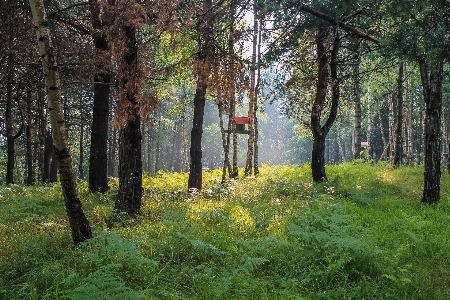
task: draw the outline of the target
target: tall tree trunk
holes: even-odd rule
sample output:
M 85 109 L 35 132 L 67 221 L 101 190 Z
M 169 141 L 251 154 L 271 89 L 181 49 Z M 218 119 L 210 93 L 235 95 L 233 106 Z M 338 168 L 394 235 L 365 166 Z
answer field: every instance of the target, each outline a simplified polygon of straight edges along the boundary
M 182 134 L 181 129 L 182 125 L 181 124 L 181 120 L 179 120 L 176 124 L 176 132 L 174 136 L 175 141 L 174 142 L 174 149 L 172 159 L 173 157 L 172 170 L 175 172 L 182 172 Z
M 15 156 L 15 139 L 13 138 L 7 138 L 7 169 L 6 180 L 6 184 L 14 184 L 14 176 Z
M 186 117 L 186 94 L 184 88 L 183 89 L 183 95 L 182 102 L 183 100 L 183 105 L 181 113 L 181 120 L 182 124 L 181 128 L 182 132 L 183 152 L 183 163 L 181 169 L 181 171 L 185 171 L 189 170 L 189 164 L 190 166 L 189 159 L 188 142 L 186 134 L 186 122 L 187 124 Z
M 197 83 L 196 93 L 194 99 L 194 109 L 193 126 L 191 131 L 190 164 L 190 170 L 188 184 L 188 189 L 195 189 L 200 190 L 202 187 L 202 151 L 201 142 L 203 130 L 202 130 L 204 110 L 206 93 L 206 83 Z
M 44 148 L 43 157 L 42 178 L 42 182 L 45 183 L 49 183 L 50 181 L 50 168 L 53 155 L 54 151 L 53 143 L 52 134 L 50 130 L 47 130 L 43 133 L 45 134 L 44 139 Z
M 388 158 L 390 163 L 392 164 L 393 162 L 394 153 L 395 145 L 394 141 L 395 129 L 395 93 L 393 92 L 391 93 L 390 93 L 388 97 L 389 103 L 389 142 L 390 140 L 389 149 L 389 153 Z M 389 72 L 389 70 L 387 75 L 388 81 L 389 90 L 392 85 L 390 80 Z
M 32 126 L 32 100 L 31 89 L 27 89 L 27 119 L 25 131 L 26 135 L 26 156 L 27 174 L 26 185 L 33 185 L 35 182 L 35 174 L 33 166 L 33 149 Z
M 174 122 L 174 129 L 172 133 L 172 141 L 170 154 L 168 157 L 168 162 L 167 164 L 168 168 L 171 172 L 175 172 L 176 164 L 177 166 L 177 161 L 179 156 L 177 152 L 176 151 L 178 147 L 177 143 L 179 139 L 178 140 L 179 133 L 178 126 L 178 122 Z
M 402 133 L 403 125 L 403 63 L 400 63 L 398 68 L 397 89 L 397 114 L 394 129 L 395 127 L 395 132 L 393 140 L 394 142 L 394 155 L 392 165 L 394 166 L 398 166 L 402 163 L 403 149 L 403 137 Z
M 235 108 L 235 99 L 233 96 L 233 101 L 230 105 L 230 111 L 229 118 L 230 118 L 229 122 L 231 122 L 232 138 L 232 162 L 231 171 L 229 171 L 230 177 L 231 178 L 237 178 L 239 174 L 238 165 L 238 158 L 237 154 L 238 146 L 238 140 L 236 131 Z
M 230 161 L 230 152 L 231 134 L 235 135 L 235 127 L 233 130 L 233 122 L 235 122 L 235 94 L 236 84 L 235 61 L 235 52 L 234 48 L 235 40 L 235 23 L 236 5 L 236 1 L 232 0 L 230 3 L 230 28 L 228 38 L 228 47 L 229 57 L 228 61 L 230 73 L 228 77 L 229 78 L 228 93 L 228 112 L 227 133 L 225 134 L 223 122 L 223 115 L 224 111 L 223 108 L 224 104 L 222 103 L 219 104 L 219 112 L 222 136 L 224 154 L 224 158 L 222 174 L 222 183 L 225 183 L 227 169 L 230 179 L 233 175 L 233 170 Z
M 256 66 L 257 46 L 258 42 L 258 27 L 257 6 L 256 2 L 253 5 L 253 31 L 252 52 L 252 56 L 250 70 L 250 84 L 249 103 L 248 116 L 250 119 L 248 126 L 249 133 L 248 138 L 248 147 L 246 159 L 245 175 L 251 175 L 253 170 L 254 141 L 255 134 L 254 129 L 253 123 L 254 119 L 254 109 L 256 98 L 255 94 L 256 78 L 256 74 L 255 70 Z
M 154 169 L 155 164 L 154 161 L 155 161 L 154 158 L 156 156 L 156 152 L 153 146 L 153 145 L 155 142 L 154 126 L 153 125 L 151 129 L 149 125 L 148 131 L 147 154 L 148 165 L 148 169 L 147 172 L 149 172 L 151 174 L 155 174 Z
M 442 100 L 442 91 L 443 63 L 439 62 L 428 69 L 426 58 L 422 57 L 419 61 L 424 100 L 426 105 L 425 114 L 424 132 L 425 156 L 424 186 L 422 199 L 422 203 L 426 203 L 431 204 L 439 202 L 440 198 L 440 178 L 441 174 L 440 163 L 440 127 Z
M 97 0 L 91 0 L 89 1 L 92 20 L 92 24 L 94 31 L 92 35 L 98 63 L 94 75 L 94 95 L 93 116 L 91 134 L 90 154 L 89 163 L 89 190 L 92 192 L 104 192 L 108 190 L 108 157 L 107 153 L 108 137 L 108 128 L 109 106 L 110 84 L 111 76 L 109 71 L 110 65 L 110 56 L 109 52 L 110 48 L 104 29 L 106 20 L 100 16 L 100 6 Z
M 326 45 L 328 43 L 329 35 L 327 28 L 319 28 L 316 43 L 318 66 L 318 75 L 316 95 L 311 112 L 311 126 L 313 137 L 313 142 L 312 159 L 311 164 L 313 181 L 318 182 L 327 181 L 327 177 L 325 171 L 325 144 L 326 136 L 330 129 L 336 119 L 339 99 L 339 81 L 337 77 L 337 56 L 339 49 L 340 42 L 337 29 L 334 39 L 331 55 L 330 67 L 332 90 L 332 102 L 330 112 L 325 124 L 321 127 L 321 116 L 324 105 L 327 92 L 328 70 L 328 61 Z
M 372 100 L 370 94 L 370 89 L 369 87 L 368 94 L 369 96 L 367 100 L 368 111 L 367 114 L 367 134 L 368 150 L 369 158 L 373 158 L 374 157 L 372 144 L 373 140 L 372 135 L 372 128 L 373 118 L 371 106 L 372 106 Z
M 381 137 L 383 144 L 383 145 L 387 145 L 388 142 L 389 144 L 389 135 L 386 139 L 386 128 L 384 122 L 385 121 L 383 117 L 383 115 L 381 109 L 379 109 L 377 115 L 377 116 L 379 120 L 379 126 Z
M 161 138 L 158 133 L 157 135 L 156 133 L 156 140 L 155 153 L 154 166 L 154 170 L 155 174 L 159 171 L 160 167 L 160 160 L 161 152 L 160 148 Z M 160 127 L 159 125 L 158 127 Z
M 450 175 L 450 115 L 447 115 L 447 125 L 446 123 L 447 129 L 446 133 L 447 137 L 447 148 L 448 148 L 446 164 L 445 166 L 447 170 L 447 171 Z
M 359 41 L 355 41 L 355 46 L 356 48 L 353 57 L 353 93 L 355 109 L 354 114 L 355 121 L 354 128 L 354 135 L 353 154 L 353 158 L 357 159 L 361 158 L 361 143 L 362 139 L 361 124 L 362 123 L 361 116 L 361 102 L 360 79 L 359 68 L 361 60 L 360 56 Z
M 405 98 L 407 102 L 405 112 L 405 127 L 406 131 L 405 135 L 406 141 L 406 149 L 407 165 L 413 165 L 414 161 L 413 137 L 413 124 L 412 120 L 413 106 L 412 86 L 411 81 L 411 76 L 407 76 L 405 91 Z
M 257 95 L 256 98 L 254 107 L 253 120 L 254 140 L 254 144 L 253 148 L 254 148 L 253 162 L 254 170 L 254 174 L 255 176 L 259 174 L 259 165 L 258 167 L 259 161 L 259 157 L 258 136 L 259 132 L 258 121 L 257 112 L 258 108 L 257 101 Z M 258 89 L 257 87 L 255 93 L 257 93 Z
M 125 212 L 131 216 L 137 216 L 140 212 L 142 193 L 142 170 L 141 147 L 140 117 L 137 112 L 134 112 L 134 119 L 128 121 L 124 128 L 119 130 L 119 170 L 118 174 L 119 178 L 119 189 L 114 208 L 122 212 Z
M 84 170 L 83 166 L 84 162 L 84 127 L 82 121 L 80 124 L 80 130 L 79 149 L 80 152 L 79 157 L 79 167 L 78 165 L 79 177 L 80 179 L 84 179 Z
M 56 183 L 58 178 L 57 179 L 58 169 L 58 161 L 57 156 L 55 152 L 53 152 L 51 159 L 51 161 L 49 173 L 49 182 L 52 183 Z
M 141 123 L 139 111 L 139 104 L 137 101 L 137 95 L 138 91 L 134 87 L 130 87 L 130 80 L 137 71 L 138 63 L 138 46 L 136 36 L 136 29 L 131 26 L 124 26 L 123 28 L 125 35 L 126 43 L 126 51 L 123 58 L 124 68 L 122 72 L 119 86 L 124 94 L 124 98 L 118 101 L 128 101 L 123 107 L 128 107 L 126 124 L 119 130 L 119 189 L 115 204 L 115 209 L 122 212 L 125 212 L 131 216 L 137 216 L 140 212 L 142 193 L 142 154 L 141 144 L 142 140 L 141 131 Z
M 33 16 L 34 25 L 36 30 L 39 52 L 42 62 L 45 78 L 47 97 L 55 151 L 58 160 L 58 164 L 65 204 L 74 243 L 78 244 L 92 237 L 92 233 L 87 219 L 83 211 L 77 188 L 75 175 L 73 171 L 71 156 L 69 150 L 67 136 L 67 132 L 61 102 L 61 93 L 59 75 L 56 62 L 49 29 L 44 6 L 43 0 L 29 0 Z
M 316 182 L 327 181 L 325 169 L 325 145 L 326 135 L 322 134 L 314 137 L 313 142 L 312 161 L 312 165 L 311 163 L 313 181 Z
M 202 186 L 202 147 L 201 143 L 203 130 L 202 131 L 203 124 L 204 110 L 206 98 L 206 91 L 208 83 L 208 78 L 210 74 L 210 63 L 213 58 L 214 52 L 214 36 L 212 24 L 213 19 L 212 0 L 203 0 L 203 11 L 204 15 L 200 25 L 200 31 L 201 39 L 199 46 L 198 61 L 200 65 L 198 68 L 198 75 L 196 90 L 194 98 L 194 109 L 193 124 L 191 132 L 191 140 L 190 155 L 191 159 L 190 164 L 190 170 L 188 182 L 188 189 L 192 189 L 201 190 Z
M 258 97 L 261 84 L 261 68 L 260 64 L 261 60 L 261 55 L 262 33 L 265 14 L 263 10 L 259 10 L 259 18 L 258 16 L 259 22 L 258 35 L 257 58 L 257 65 L 258 63 L 257 72 L 257 76 L 255 88 L 255 96 L 253 117 L 254 129 L 254 163 L 253 161 L 254 169 L 254 175 L 259 175 L 259 148 L 258 144 L 259 138 L 259 126 L 257 113 L 258 109 Z
M 5 131 L 4 136 L 6 137 L 7 151 L 7 157 L 6 180 L 6 184 L 13 184 L 14 180 L 13 175 L 14 175 L 15 155 L 15 149 L 14 144 L 15 140 L 13 134 L 13 126 L 12 105 L 12 101 L 14 74 L 14 61 L 13 56 L 14 55 L 10 54 L 7 59 L 8 63 L 6 67 L 7 67 L 8 71 L 8 82 L 6 88 L 6 97 L 5 118 L 4 122 L 5 126 Z
M 224 127 L 223 116 L 224 112 L 223 109 L 223 104 L 221 101 L 219 104 L 218 102 L 219 116 L 219 124 L 221 132 L 222 143 L 222 147 L 224 152 L 224 159 L 222 169 L 222 177 L 221 182 L 224 183 L 226 179 L 226 175 L 227 169 L 231 168 L 230 167 L 229 154 L 230 128 L 226 134 Z M 228 127 L 230 127 L 230 122 L 228 122 Z
M 313 135 L 313 142 L 312 159 L 311 163 L 313 182 L 327 181 L 325 170 L 324 154 L 325 152 L 325 134 L 321 127 L 321 115 L 324 105 L 327 91 L 328 71 L 328 59 L 326 54 L 327 50 L 325 45 L 329 35 L 326 28 L 320 28 L 316 40 L 318 76 L 317 80 L 315 100 L 311 112 L 311 127 Z
M 141 117 L 141 132 L 142 136 L 141 143 L 141 147 L 142 165 L 142 172 L 144 173 L 146 172 L 146 168 L 148 163 L 147 158 L 147 150 L 145 146 L 146 146 L 148 140 L 148 136 L 146 135 L 147 127 L 144 121 Z
M 116 158 L 117 138 L 117 131 L 114 127 L 111 131 L 110 136 L 108 142 L 109 146 L 108 153 L 108 176 L 112 177 L 116 175 L 115 170 L 116 162 Z
M 37 98 L 38 114 L 37 126 L 38 138 L 38 145 L 36 145 L 36 149 L 35 153 L 37 162 L 36 163 L 38 167 L 39 173 L 37 177 L 44 184 L 48 178 L 48 172 L 46 177 L 44 176 L 45 152 L 48 133 L 47 126 L 47 119 L 46 100 L 44 96 L 45 92 L 42 92 L 42 89 L 38 86 L 37 91 L 38 100 Z M 50 135 L 50 141 L 51 139 L 51 133 Z
M 13 100 L 13 96 L 14 68 L 15 70 L 14 62 L 14 58 L 12 54 L 10 54 L 7 59 L 8 61 L 7 70 L 8 68 L 8 81 L 6 89 L 6 96 L 5 119 L 4 121 L 5 125 L 5 131 L 4 136 L 6 137 L 7 151 L 7 161 L 6 184 L 14 184 L 15 150 L 15 140 L 21 136 L 23 132 L 24 127 L 24 123 L 22 119 L 20 130 L 14 135 L 13 116 L 13 105 L 12 107 Z M 20 92 L 16 90 L 17 96 Z
M 337 133 L 337 138 L 336 136 L 337 141 L 339 154 L 340 157 L 340 161 L 344 162 L 346 160 L 345 157 L 345 145 L 344 147 L 345 142 L 343 140 L 341 136 L 341 131 L 338 130 Z

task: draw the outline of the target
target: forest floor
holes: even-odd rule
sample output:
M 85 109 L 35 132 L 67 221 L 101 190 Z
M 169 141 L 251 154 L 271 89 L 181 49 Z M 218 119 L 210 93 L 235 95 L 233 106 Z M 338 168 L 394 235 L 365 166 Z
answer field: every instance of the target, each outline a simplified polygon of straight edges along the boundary
M 443 170 L 440 203 L 433 206 L 420 204 L 423 181 L 423 167 L 402 167 L 395 169 L 385 165 L 375 165 L 359 162 L 327 167 L 328 183 L 312 184 L 310 166 L 263 166 L 258 177 L 239 178 L 220 185 L 220 170 L 204 173 L 204 190 L 195 194 L 186 192 L 187 174 L 160 173 L 154 177 L 144 177 L 144 194 L 141 217 L 134 219 L 112 212 L 118 185 L 117 179 L 110 179 L 111 190 L 105 194 L 89 194 L 86 182 L 79 181 L 79 190 L 85 210 L 94 232 L 94 238 L 77 247 L 73 246 L 59 185 L 22 186 L 18 185 L 0 186 L 0 299 L 266 299 L 450 299 L 450 176 Z M 113 216 L 118 222 L 108 229 Z

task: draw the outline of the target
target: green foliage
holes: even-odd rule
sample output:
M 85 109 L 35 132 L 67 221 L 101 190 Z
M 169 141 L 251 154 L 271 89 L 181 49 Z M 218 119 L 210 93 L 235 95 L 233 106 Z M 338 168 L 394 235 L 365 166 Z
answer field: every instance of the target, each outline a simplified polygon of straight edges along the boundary
M 312 184 L 309 165 L 294 167 L 283 166 L 273 167 L 263 166 L 259 177 L 240 178 L 221 184 L 221 170 L 204 172 L 205 186 L 203 191 L 193 194 L 187 192 L 187 174 L 159 172 L 156 177 L 143 177 L 144 194 L 141 217 L 123 219 L 123 226 L 107 229 L 106 224 L 111 214 L 117 187 L 112 179 L 111 190 L 106 195 L 85 193 L 84 182 L 80 182 L 80 192 L 86 212 L 95 231 L 94 238 L 74 248 L 65 216 L 60 186 L 23 187 L 15 185 L 0 188 L 0 273 L 0 299 L 445 299 L 449 298 L 449 252 L 450 230 L 446 227 L 450 206 L 449 175 L 442 173 L 442 200 L 437 206 L 424 206 L 420 204 L 422 168 L 393 168 L 361 162 L 326 167 L 330 181 L 322 184 Z
M 131 300 L 136 299 L 146 299 L 144 295 L 132 290 L 125 285 L 116 274 L 115 265 L 106 265 L 88 276 L 83 280 L 82 284 L 71 292 L 69 298 L 72 299 L 93 299 L 95 294 L 95 299 L 103 299 L 107 300 L 112 299 L 127 299 Z

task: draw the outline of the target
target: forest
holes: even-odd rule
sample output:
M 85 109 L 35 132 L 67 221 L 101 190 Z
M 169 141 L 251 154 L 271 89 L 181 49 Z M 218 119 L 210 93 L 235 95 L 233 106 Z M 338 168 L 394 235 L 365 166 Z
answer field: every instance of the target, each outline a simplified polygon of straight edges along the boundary
M 445 287 L 448 261 L 443 259 L 450 240 L 448 231 L 439 232 L 450 200 L 445 180 L 449 171 L 450 130 L 449 67 L 450 5 L 447 1 L 383 0 L 379 1 L 291 0 L 159 0 L 0 0 L 0 89 L 0 234 L 2 238 L 0 270 L 7 275 L 0 282 L 0 299 L 84 299 L 103 290 L 98 299 L 345 299 L 446 299 L 450 293 Z M 99 248 L 102 243 L 120 254 L 115 255 Z M 384 237 L 382 231 L 401 231 Z M 33 247 L 33 257 L 23 252 Z M 383 211 L 394 218 L 384 220 Z

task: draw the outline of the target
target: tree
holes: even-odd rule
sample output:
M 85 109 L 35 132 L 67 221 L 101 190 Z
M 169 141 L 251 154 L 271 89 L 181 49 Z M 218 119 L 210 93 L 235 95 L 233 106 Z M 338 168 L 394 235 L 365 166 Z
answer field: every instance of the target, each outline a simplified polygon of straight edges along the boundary
M 112 17 L 105 14 L 106 8 L 102 16 L 101 11 L 101 6 L 98 0 L 89 0 L 92 22 L 92 36 L 95 49 L 95 58 L 96 64 L 93 78 L 94 82 L 94 95 L 93 116 L 91 134 L 90 154 L 89 163 L 89 190 L 92 192 L 104 192 L 108 190 L 107 167 L 108 166 L 107 159 L 108 129 L 110 86 L 111 76 L 109 68 L 111 59 L 110 47 L 105 28 Z M 113 5 L 115 1 L 109 0 L 107 4 Z
M 0 73 L 0 85 L 4 90 L 0 97 L 1 108 L 2 108 L 0 120 L 1 127 L 0 132 L 6 139 L 7 149 L 6 183 L 10 184 L 15 182 L 14 178 L 16 167 L 16 145 L 23 133 L 25 128 L 25 113 L 26 101 L 23 101 L 26 97 L 32 76 L 32 70 L 29 66 L 33 60 L 29 58 L 30 52 L 24 49 L 29 49 L 30 41 L 34 42 L 34 38 L 30 32 L 29 27 L 31 22 L 29 17 L 26 13 L 25 3 L 8 0 L 0 2 L 0 10 L 3 14 L 0 18 L 0 33 L 2 37 L 2 42 L 0 46 L 0 62 L 2 66 Z M 23 49 L 23 51 L 17 51 L 17 49 Z
M 209 77 L 211 73 L 211 63 L 214 56 L 214 42 L 213 21 L 214 13 L 212 4 L 212 0 L 203 0 L 203 17 L 199 21 L 199 35 L 198 50 L 196 66 L 197 77 L 196 90 L 194 98 L 194 109 L 193 124 L 191 132 L 190 163 L 190 169 L 188 183 L 188 189 L 192 189 L 201 190 L 202 186 L 202 146 L 203 120 L 205 103 Z
M 285 9 L 279 11 L 279 6 L 272 4 L 272 12 L 280 22 L 279 29 L 282 33 L 275 40 L 267 55 L 268 59 L 274 59 L 296 48 L 300 48 L 305 40 L 304 35 L 309 32 L 317 32 L 314 37 L 316 47 L 315 51 L 317 64 L 316 92 L 310 115 L 310 126 L 313 136 L 313 147 L 311 164 L 314 182 L 326 181 L 325 164 L 325 146 L 326 136 L 334 122 L 336 118 L 340 91 L 340 80 L 337 76 L 337 60 L 340 43 L 339 30 L 343 30 L 353 38 L 363 39 L 375 43 L 379 43 L 376 38 L 356 27 L 349 25 L 338 18 L 324 13 L 307 5 L 289 1 L 279 1 L 276 3 Z M 351 3 L 341 3 L 335 7 L 329 7 L 325 3 L 319 2 L 316 4 L 330 11 L 335 8 L 332 12 L 335 16 L 339 14 L 344 15 L 353 9 Z M 328 116 L 322 125 L 322 115 L 326 102 L 328 81 L 329 75 L 331 82 L 331 103 Z M 287 86 L 297 79 L 293 76 Z M 356 15 L 365 13 L 361 8 Z M 333 28 L 333 35 L 331 39 L 331 31 L 328 27 Z M 333 44 L 332 49 L 328 49 L 328 44 Z M 305 11 L 308 15 L 300 16 Z M 330 66 L 330 75 L 327 71 Z M 306 57 L 311 55 L 307 53 Z
M 392 19 L 395 27 L 388 31 L 383 42 L 386 56 L 390 57 L 394 56 L 406 60 L 414 60 L 419 64 L 424 102 L 426 106 L 425 110 L 424 121 L 425 166 L 424 175 L 424 185 L 421 202 L 431 204 L 439 202 L 440 196 L 440 163 L 441 157 L 440 128 L 442 101 L 442 90 L 443 64 L 448 58 L 448 52 L 449 44 L 447 36 L 450 29 L 450 25 L 446 11 L 450 8 L 446 1 L 437 0 L 411 5 L 408 1 L 396 0 L 387 2 L 381 2 L 386 12 Z
M 396 97 L 397 101 L 397 112 L 395 124 L 394 128 L 395 132 L 393 140 L 394 142 L 394 150 L 393 163 L 392 161 L 393 166 L 398 166 L 402 163 L 403 145 L 403 103 L 403 63 L 400 63 L 398 68 L 397 89 L 397 93 Z
M 26 185 L 33 185 L 35 181 L 35 172 L 33 166 L 32 131 L 32 121 L 33 117 L 32 112 L 32 101 L 31 90 L 30 87 L 27 91 L 27 116 L 25 132 L 26 132 L 26 158 L 27 170 L 27 174 Z
M 246 160 L 245 175 L 251 175 L 253 170 L 255 175 L 257 175 L 259 171 L 258 166 L 258 124 L 257 122 L 258 92 L 260 81 L 261 72 L 260 59 L 261 29 L 262 31 L 263 10 L 255 1 L 253 4 L 253 22 L 252 45 L 252 52 L 250 70 L 249 102 L 248 117 L 250 118 L 248 142 L 248 147 Z
M 6 137 L 7 147 L 7 166 L 6 183 L 10 184 L 14 183 L 15 151 L 15 141 L 22 135 L 24 127 L 24 123 L 23 119 L 20 125 L 20 129 L 15 132 L 14 133 L 13 113 L 13 91 L 12 84 L 14 75 L 14 71 L 13 71 L 15 67 L 12 60 L 12 56 L 10 56 L 9 63 L 8 65 L 10 69 L 10 83 L 8 84 L 6 96 L 6 103 L 5 118 L 4 122 L 5 126 L 5 132 L 2 134 Z
M 332 89 L 332 102 L 329 115 L 324 125 L 321 125 L 321 116 L 324 105 L 327 92 L 328 72 L 328 58 L 326 46 L 329 42 L 330 34 L 328 28 L 318 28 L 316 39 L 317 62 L 318 75 L 315 99 L 311 111 L 311 128 L 313 135 L 313 145 L 311 165 L 312 171 L 313 182 L 327 181 L 325 169 L 325 141 L 328 133 L 336 118 L 339 100 L 339 80 L 337 77 L 337 59 L 340 43 L 339 36 L 336 28 L 333 45 L 331 52 L 330 62 Z
M 361 95 L 360 86 L 360 65 L 361 61 L 360 52 L 360 43 L 357 39 L 354 44 L 353 63 L 352 70 L 353 68 L 353 87 L 354 107 L 355 105 L 354 112 L 355 123 L 354 126 L 354 135 L 353 154 L 353 158 L 357 159 L 361 158 L 361 143 L 362 139 L 361 127 L 362 120 L 361 119 L 361 98 L 360 93 Z
M 443 61 L 436 62 L 430 67 L 425 57 L 422 57 L 419 61 L 423 92 L 423 97 L 426 104 L 425 123 L 425 136 L 424 140 L 425 146 L 425 160 L 424 183 L 422 202 L 430 204 L 439 202 L 440 198 L 440 175 L 441 177 L 440 161 L 441 157 L 440 152 L 441 148 L 440 137 L 440 129 L 442 102 L 442 81 Z
M 119 189 L 114 208 L 119 211 L 125 212 L 131 216 L 137 216 L 140 212 L 142 193 L 142 166 L 141 143 L 142 139 L 139 96 L 139 92 L 138 88 L 141 81 L 142 69 L 138 62 L 138 43 L 136 30 L 141 24 L 139 15 L 136 20 L 132 18 L 132 8 L 142 9 L 136 2 L 130 4 L 120 3 L 121 8 L 123 9 L 122 13 L 119 17 L 121 21 L 116 28 L 119 39 L 117 44 L 114 45 L 116 57 L 118 64 L 119 98 L 118 102 L 119 110 L 119 150 L 119 166 L 118 170 L 119 178 Z
M 77 188 L 76 181 L 72 166 L 72 162 L 67 139 L 67 134 L 61 102 L 61 92 L 59 74 L 47 20 L 43 0 L 29 0 L 33 16 L 33 20 L 36 31 L 39 53 L 41 57 L 44 73 L 46 85 L 46 89 L 55 152 L 58 160 L 58 168 L 60 175 L 66 210 L 68 217 L 74 243 L 78 244 L 92 237 L 92 233 L 87 219 L 83 211 Z

